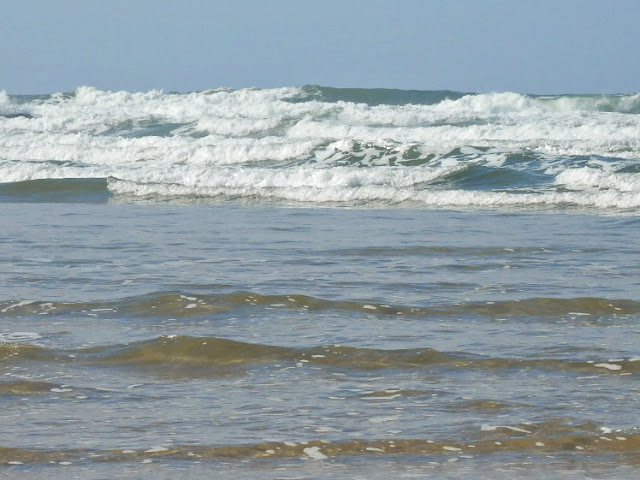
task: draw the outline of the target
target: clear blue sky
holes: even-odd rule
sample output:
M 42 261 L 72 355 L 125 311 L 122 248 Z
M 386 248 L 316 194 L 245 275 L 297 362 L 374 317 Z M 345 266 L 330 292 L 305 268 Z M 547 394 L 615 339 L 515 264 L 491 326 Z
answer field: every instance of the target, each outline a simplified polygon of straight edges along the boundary
M 0 11 L 0 89 L 12 93 L 45 93 L 74 90 L 77 86 L 86 85 L 112 90 L 142 91 L 152 89 L 187 91 L 219 87 L 268 87 L 313 84 L 333 86 L 473 91 L 513 91 L 525 93 L 628 93 L 640 91 L 640 0 L 321 0 L 16 0 L 4 2 Z

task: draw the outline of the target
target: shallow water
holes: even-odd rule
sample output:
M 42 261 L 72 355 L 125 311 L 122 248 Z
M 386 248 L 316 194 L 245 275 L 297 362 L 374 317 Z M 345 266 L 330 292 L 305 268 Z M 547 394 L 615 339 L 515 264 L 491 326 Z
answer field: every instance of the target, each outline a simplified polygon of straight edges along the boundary
M 497 478 L 635 477 L 639 442 L 636 402 L 640 385 L 638 273 L 637 217 L 628 215 L 600 215 L 526 211 L 302 208 L 230 204 L 113 204 L 5 203 L 0 221 L 0 361 L 4 372 L 0 387 L 0 460 L 5 478 L 104 478 L 125 474 L 142 478 L 187 478 L 212 473 L 221 478 L 320 478 L 348 475 L 352 478 L 422 477 L 475 478 L 484 474 Z

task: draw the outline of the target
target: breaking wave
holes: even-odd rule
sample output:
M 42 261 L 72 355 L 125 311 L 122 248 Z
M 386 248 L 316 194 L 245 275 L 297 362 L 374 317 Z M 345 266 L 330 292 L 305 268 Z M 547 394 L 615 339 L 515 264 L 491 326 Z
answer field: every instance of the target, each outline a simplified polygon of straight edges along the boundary
M 380 89 L 347 89 L 309 86 L 272 89 L 212 90 L 183 94 L 154 91 L 140 93 L 112 92 L 82 87 L 71 93 L 24 97 L 0 94 L 0 201 L 79 202 L 136 201 L 230 201 L 272 202 L 335 206 L 383 206 L 469 208 L 579 208 L 591 210 L 636 210 L 640 205 L 640 94 L 536 96 L 508 93 L 479 94 L 444 91 L 411 91 Z

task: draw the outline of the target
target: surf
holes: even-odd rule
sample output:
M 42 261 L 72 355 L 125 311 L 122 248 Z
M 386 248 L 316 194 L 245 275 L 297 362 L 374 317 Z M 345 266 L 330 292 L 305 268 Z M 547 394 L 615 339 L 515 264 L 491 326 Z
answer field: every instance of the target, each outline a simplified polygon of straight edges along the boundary
M 535 96 L 511 92 L 479 93 L 307 86 L 269 89 L 217 89 L 186 93 L 105 91 L 83 86 L 72 92 L 33 96 L 0 95 L 0 172 L 0 201 L 37 200 L 29 185 L 45 191 L 39 201 L 238 201 L 316 206 L 435 208 L 575 208 L 593 211 L 628 211 L 640 208 L 640 94 Z

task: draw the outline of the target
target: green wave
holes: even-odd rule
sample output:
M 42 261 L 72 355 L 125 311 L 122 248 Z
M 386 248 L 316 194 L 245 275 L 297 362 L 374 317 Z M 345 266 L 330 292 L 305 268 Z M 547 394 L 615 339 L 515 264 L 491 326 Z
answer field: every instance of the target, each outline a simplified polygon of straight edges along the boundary
M 86 348 L 64 350 L 14 343 L 0 343 L 0 360 L 17 362 L 26 359 L 39 361 L 69 363 L 78 362 L 86 364 L 128 368 L 143 368 L 161 376 L 167 374 L 195 378 L 234 368 L 247 368 L 254 364 L 271 363 L 308 364 L 326 368 L 342 368 L 359 370 L 410 369 L 431 367 L 456 369 L 485 370 L 516 370 L 571 371 L 581 373 L 619 374 L 640 373 L 640 361 L 636 359 L 577 361 L 555 358 L 536 358 L 532 359 L 489 357 L 458 352 L 443 352 L 428 347 L 420 348 L 388 350 L 336 345 L 329 345 L 306 348 L 297 348 L 241 342 L 217 337 L 161 336 L 153 339 L 125 344 L 108 345 Z
M 394 305 L 371 301 L 333 300 L 298 294 L 267 295 L 243 291 L 204 294 L 187 292 L 171 291 L 153 293 L 111 301 L 78 303 L 38 301 L 10 301 L 0 302 L 0 317 L 19 317 L 31 315 L 85 315 L 89 312 L 98 317 L 126 316 L 141 318 L 186 318 L 247 309 L 293 311 L 322 311 L 327 310 L 353 312 L 374 315 L 401 315 L 411 318 L 434 318 L 458 316 L 501 317 L 528 317 L 544 319 L 563 319 L 567 317 L 578 317 L 598 319 L 640 313 L 640 302 L 628 299 L 612 299 L 597 297 L 556 298 L 548 297 L 538 297 L 490 302 L 445 303 L 428 306 L 412 305 Z M 393 255 L 423 255 L 426 248 L 429 253 L 452 253 L 447 248 L 419 247 L 394 249 L 386 248 L 341 250 L 339 254 L 356 256 L 364 254 Z M 459 252 L 466 255 L 485 255 L 494 250 L 470 248 Z M 495 254 L 526 253 L 529 249 L 522 249 L 515 252 L 506 252 L 502 249 L 495 249 Z M 456 265 L 451 268 L 482 268 L 477 266 Z

